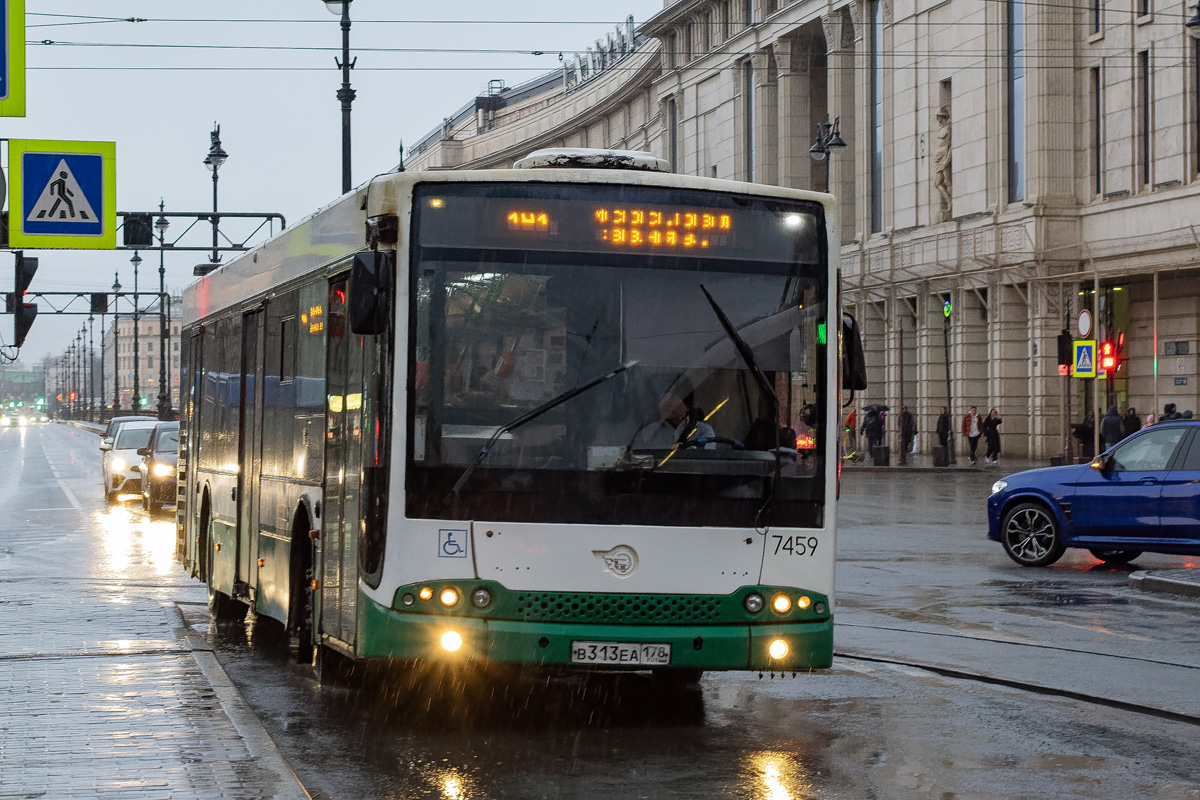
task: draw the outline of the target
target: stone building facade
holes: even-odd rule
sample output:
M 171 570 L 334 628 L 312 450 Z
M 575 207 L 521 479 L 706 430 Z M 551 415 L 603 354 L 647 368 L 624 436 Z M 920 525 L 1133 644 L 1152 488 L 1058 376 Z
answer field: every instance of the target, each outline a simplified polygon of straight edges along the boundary
M 1186 4 L 1161 0 L 1096 0 L 1092 3 L 953 0 L 675 0 L 634 31 L 632 22 L 556 72 L 510 90 L 497 86 L 459 111 L 409 152 L 406 169 L 505 167 L 540 146 L 648 149 L 684 173 L 831 191 L 841 204 L 843 304 L 861 321 L 872 384 L 858 402 L 908 406 L 917 417 L 921 451 L 933 445 L 936 416 L 949 399 L 956 427 L 969 405 L 1000 410 L 1005 455 L 1044 458 L 1068 455 L 1070 425 L 1091 408 L 1135 406 L 1142 415 L 1169 402 L 1199 410 L 1196 354 L 1200 330 L 1200 44 L 1185 34 Z M 1120 370 L 1097 381 L 1059 375 L 1057 338 L 1085 307 L 1094 315 L 1093 338 L 1120 343 Z M 836 122 L 844 143 L 820 162 L 809 157 L 820 124 Z

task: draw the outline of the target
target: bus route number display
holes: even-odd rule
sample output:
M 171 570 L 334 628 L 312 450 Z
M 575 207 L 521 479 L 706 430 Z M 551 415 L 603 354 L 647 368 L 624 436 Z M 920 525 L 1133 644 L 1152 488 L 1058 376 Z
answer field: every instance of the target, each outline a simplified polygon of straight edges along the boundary
M 706 249 L 728 244 L 733 227 L 732 214 L 692 209 L 617 207 L 602 207 L 591 210 L 591 221 L 595 241 L 616 248 L 674 249 L 679 250 Z M 505 217 L 508 230 L 547 234 L 557 233 L 559 227 L 547 210 L 514 209 L 507 212 Z

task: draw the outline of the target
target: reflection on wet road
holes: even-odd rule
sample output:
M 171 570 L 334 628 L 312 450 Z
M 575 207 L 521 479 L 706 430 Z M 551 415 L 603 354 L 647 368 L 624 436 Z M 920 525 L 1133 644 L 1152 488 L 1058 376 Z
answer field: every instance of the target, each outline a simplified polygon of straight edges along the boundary
M 811 675 L 708 674 L 692 689 L 664 686 L 648 676 L 409 670 L 315 679 L 310 666 L 297 664 L 274 623 L 213 627 L 202 588 L 173 562 L 175 528 L 168 519 L 149 520 L 132 504 L 104 507 L 95 437 L 55 426 L 26 434 L 20 447 L 14 431 L 0 433 L 0 458 L 17 468 L 0 472 L 0 613 L 0 678 L 33 687 L 52 663 L 78 676 L 95 664 L 93 681 L 80 689 L 99 721 L 122 713 L 121 725 L 149 724 L 162 716 L 154 704 L 185 706 L 215 746 L 182 760 L 163 737 L 143 740 L 160 746 L 139 755 L 138 764 L 173 786 L 189 785 L 201 767 L 216 770 L 241 744 L 236 732 L 217 723 L 211 695 L 196 694 L 197 672 L 184 666 L 189 641 L 175 636 L 160 609 L 178 603 L 193 634 L 190 647 L 211 647 L 314 798 L 559 798 L 848 798 L 1196 798 L 1195 726 L 1071 699 L 944 677 L 911 666 L 856 661 L 855 654 L 955 667 L 982 674 L 1016 675 L 1093 695 L 1184 709 L 1194 703 L 1200 655 L 1194 604 L 1138 594 L 1125 586 L 1125 573 L 1073 555 L 1047 570 L 1021 570 L 983 536 L 983 500 L 993 475 L 851 475 L 845 483 L 839 561 L 835 668 Z M 14 765 L 37 764 L 38 753 L 0 725 L 0 796 L 14 785 Z M 1187 560 L 1148 555 L 1143 566 L 1183 567 Z M 53 587 L 52 602 L 28 602 L 34 588 Z M 55 653 L 87 655 L 87 659 L 29 660 Z M 34 694 L 32 701 L 52 710 L 55 698 Z M 246 763 L 234 761 L 239 780 L 247 781 Z M 57 797 L 86 791 L 71 783 Z M 80 753 L 97 746 L 80 738 Z M 235 796 L 263 796 L 252 787 Z

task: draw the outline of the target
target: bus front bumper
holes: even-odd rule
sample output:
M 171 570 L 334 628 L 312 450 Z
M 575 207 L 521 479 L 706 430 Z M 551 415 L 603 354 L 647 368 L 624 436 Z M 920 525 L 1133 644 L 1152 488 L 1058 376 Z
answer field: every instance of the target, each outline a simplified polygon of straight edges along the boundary
M 781 624 L 693 625 L 600 625 L 529 622 L 401 612 L 386 608 L 361 595 L 356 653 L 366 659 L 427 660 L 442 662 L 467 661 L 608 669 L 680 668 L 684 669 L 789 671 L 825 668 L 832 666 L 832 618 L 811 622 Z M 670 659 L 668 664 L 633 663 L 613 664 L 581 663 L 572 660 L 573 645 L 581 642 L 598 643 L 670 645 Z M 783 642 L 787 651 L 778 659 L 771 656 L 772 643 Z M 454 650 L 447 648 L 461 642 Z

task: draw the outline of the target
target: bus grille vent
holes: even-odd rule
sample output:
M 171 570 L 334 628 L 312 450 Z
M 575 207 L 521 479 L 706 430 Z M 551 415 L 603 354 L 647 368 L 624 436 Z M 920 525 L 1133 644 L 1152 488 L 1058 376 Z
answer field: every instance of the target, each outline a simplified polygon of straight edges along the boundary
M 517 611 L 521 619 L 528 621 L 607 623 L 708 623 L 720 621 L 722 614 L 722 604 L 730 598 L 718 596 L 564 593 L 563 593 L 545 592 L 541 593 L 518 593 L 516 597 Z

